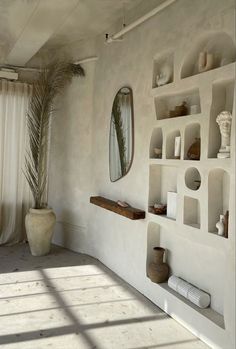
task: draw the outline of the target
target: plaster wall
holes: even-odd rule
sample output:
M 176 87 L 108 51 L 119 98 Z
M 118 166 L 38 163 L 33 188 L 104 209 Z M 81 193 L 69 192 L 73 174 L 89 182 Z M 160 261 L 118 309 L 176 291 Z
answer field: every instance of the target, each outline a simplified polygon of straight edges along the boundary
M 203 225 L 199 232 L 181 224 L 171 226 L 156 225 L 157 231 L 150 226 L 152 220 L 149 215 L 143 221 L 131 221 L 123 217 L 89 204 L 89 196 L 94 195 L 101 195 L 114 200 L 120 199 L 129 202 L 133 206 L 147 211 L 149 191 L 149 146 L 156 119 L 154 99 L 151 94 L 153 61 L 155 56 L 171 50 L 174 54 L 175 69 L 174 76 L 175 81 L 180 81 L 180 73 L 183 61 L 197 39 L 205 34 L 223 31 L 227 33 L 234 39 L 235 22 L 234 11 L 234 0 L 223 2 L 219 0 L 201 0 L 197 1 L 177 0 L 174 4 L 126 35 L 123 41 L 109 45 L 104 45 L 104 37 L 99 37 L 93 41 L 64 48 L 75 57 L 81 56 L 98 55 L 100 60 L 85 64 L 86 78 L 82 80 L 75 80 L 59 102 L 60 110 L 53 124 L 49 194 L 49 202 L 57 214 L 57 222 L 55 242 L 76 251 L 87 253 L 97 258 L 214 348 L 235 349 L 235 316 L 234 312 L 235 272 L 235 248 L 234 223 L 231 219 L 231 235 L 227 243 L 222 241 L 223 248 L 221 253 L 218 240 L 214 243 L 206 237 L 206 246 L 199 237 L 207 227 L 206 217 L 208 210 L 206 202 L 202 204 L 200 213 Z M 170 251 L 168 258 L 173 271 L 212 294 L 212 308 L 224 316 L 225 330 L 217 325 L 153 283 L 146 276 L 146 267 L 147 253 L 149 249 L 150 235 L 153 243 L 162 245 Z M 121 86 L 129 86 L 133 89 L 134 105 L 134 160 L 130 171 L 125 177 L 112 184 L 109 178 L 109 136 L 110 114 L 114 97 Z M 210 83 L 207 78 L 200 91 L 203 115 L 211 103 L 212 91 Z M 203 187 L 199 199 L 207 189 L 208 164 L 200 169 Z M 234 208 L 234 195 L 235 185 L 233 167 L 229 167 L 231 189 L 230 204 Z M 207 122 L 203 121 L 202 147 L 205 158 L 207 153 Z M 176 180 L 180 188 L 185 187 L 180 175 Z M 184 86 L 192 89 L 191 83 Z M 173 120 L 173 131 L 177 128 Z M 184 200 L 179 201 L 180 209 Z M 181 217 L 177 217 L 177 223 L 181 221 Z M 111 33 L 117 28 L 111 28 Z M 170 230 L 176 230 L 177 235 Z M 235 126 L 233 122 L 233 134 Z

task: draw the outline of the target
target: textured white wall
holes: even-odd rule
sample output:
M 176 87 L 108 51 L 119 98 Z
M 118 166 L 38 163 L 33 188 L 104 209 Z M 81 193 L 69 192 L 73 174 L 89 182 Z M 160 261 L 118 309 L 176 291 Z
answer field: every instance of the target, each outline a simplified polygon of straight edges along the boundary
M 234 262 L 234 235 L 230 241 L 230 252 L 225 263 L 225 256 L 212 247 L 197 244 L 193 233 L 193 243 L 181 237 L 171 239 L 163 228 L 158 239 L 170 249 L 176 247 L 176 255 L 171 258 L 175 270 L 179 271 L 185 266 L 184 274 L 191 282 L 207 287 L 212 277 L 209 288 L 214 294 L 214 306 L 217 311 L 224 313 L 226 325 L 226 330 L 221 329 L 205 318 L 194 314 L 185 306 L 172 300 L 164 290 L 157 288 L 146 277 L 146 252 L 148 225 L 148 220 L 138 221 L 131 221 L 123 217 L 89 204 L 89 197 L 93 195 L 101 195 L 115 200 L 119 199 L 124 200 L 136 207 L 147 210 L 149 187 L 149 145 L 155 120 L 154 100 L 151 95 L 153 59 L 155 55 L 171 49 L 175 54 L 176 69 L 175 80 L 179 79 L 182 62 L 196 40 L 202 35 L 210 31 L 225 31 L 233 37 L 235 25 L 234 18 L 234 0 L 223 2 L 219 0 L 201 0 L 197 1 L 177 0 L 175 4 L 125 36 L 122 42 L 104 45 L 104 37 L 99 37 L 95 44 L 91 42 L 66 49 L 75 57 L 95 54 L 99 56 L 99 61 L 85 64 L 86 78 L 82 80 L 75 80 L 60 101 L 60 110 L 53 124 L 49 198 L 50 204 L 56 211 L 58 222 L 54 241 L 76 251 L 84 252 L 96 257 L 148 297 L 192 330 L 200 337 L 216 348 L 234 349 L 234 309 L 231 304 L 234 300 L 234 278 L 235 269 Z M 121 180 L 111 184 L 109 177 L 109 136 L 110 114 L 114 97 L 119 88 L 126 85 L 133 89 L 134 103 L 134 123 L 135 131 L 134 160 L 130 172 Z M 211 90 L 204 95 L 203 107 L 211 102 Z

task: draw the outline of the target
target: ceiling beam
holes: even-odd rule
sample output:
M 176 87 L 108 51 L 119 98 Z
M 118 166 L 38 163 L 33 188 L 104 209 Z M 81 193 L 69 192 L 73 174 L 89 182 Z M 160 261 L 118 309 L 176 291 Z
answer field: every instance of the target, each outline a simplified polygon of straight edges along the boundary
M 62 25 L 69 16 L 70 16 L 80 0 L 72 0 L 68 1 L 60 0 L 40 0 L 38 4 L 17 40 L 7 56 L 6 61 L 7 64 L 24 66 L 39 50 L 48 40 Z

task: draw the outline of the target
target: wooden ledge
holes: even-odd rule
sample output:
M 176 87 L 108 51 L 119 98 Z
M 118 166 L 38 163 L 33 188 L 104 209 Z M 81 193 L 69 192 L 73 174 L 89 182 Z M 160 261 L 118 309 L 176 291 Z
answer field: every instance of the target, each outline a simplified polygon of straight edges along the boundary
M 117 202 L 110 200 L 100 196 L 92 196 L 94 197 L 90 197 L 90 203 L 94 204 L 108 210 L 123 216 L 132 220 L 144 219 L 145 217 L 145 211 L 129 206 L 124 208 L 117 204 Z

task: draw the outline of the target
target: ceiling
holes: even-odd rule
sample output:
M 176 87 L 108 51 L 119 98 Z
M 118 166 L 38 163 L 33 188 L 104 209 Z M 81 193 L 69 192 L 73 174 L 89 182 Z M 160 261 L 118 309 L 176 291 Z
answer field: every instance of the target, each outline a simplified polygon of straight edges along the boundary
M 136 7 L 141 6 L 141 8 L 146 1 L 146 5 L 153 6 L 164 0 L 132 0 L 0 0 L 0 64 L 22 65 L 26 65 L 34 55 L 38 54 L 42 51 L 56 49 L 73 42 L 83 40 L 97 36 L 113 25 L 123 17 L 124 9 L 127 14 Z

